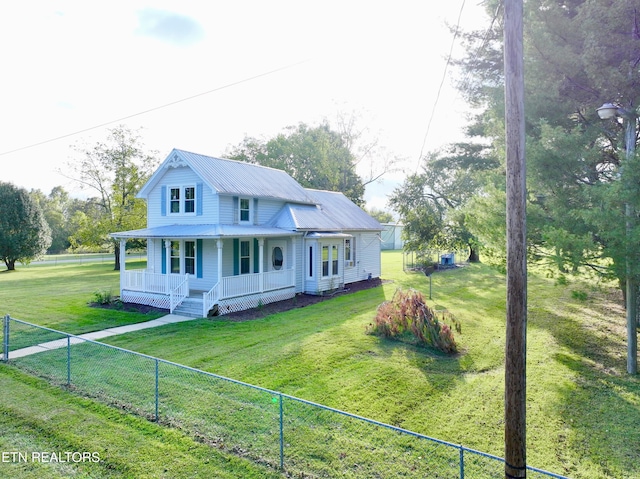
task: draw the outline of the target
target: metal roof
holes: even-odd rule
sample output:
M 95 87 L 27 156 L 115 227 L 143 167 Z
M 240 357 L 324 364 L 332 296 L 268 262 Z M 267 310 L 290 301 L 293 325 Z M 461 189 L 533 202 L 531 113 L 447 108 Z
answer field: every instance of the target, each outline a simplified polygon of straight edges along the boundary
M 383 228 L 380 223 L 369 215 L 362 209 L 346 197 L 343 193 L 330 191 L 307 189 L 308 194 L 315 200 L 324 214 L 335 222 L 339 227 L 334 229 L 347 230 L 368 230 L 381 231 Z
M 306 189 L 307 193 L 318 204 L 314 206 L 291 204 L 286 204 L 274 218 L 269 222 L 268 226 L 291 230 L 341 231 L 346 230 L 370 230 L 381 231 L 383 228 L 380 223 L 371 217 L 343 194 L 336 192 Z
M 139 196 L 146 197 L 150 190 L 160 179 L 168 167 L 183 164 L 190 167 L 206 184 L 219 194 L 279 199 L 294 203 L 313 204 L 314 200 L 309 196 L 306 190 L 285 171 L 244 162 L 212 157 L 180 150 L 174 149 L 145 186 L 141 190 Z
M 296 233 L 279 228 L 243 225 L 201 224 L 203 225 L 168 225 L 127 231 L 111 233 L 110 237 L 117 238 L 127 239 L 134 238 L 212 238 L 235 237 L 260 237 L 289 236 Z

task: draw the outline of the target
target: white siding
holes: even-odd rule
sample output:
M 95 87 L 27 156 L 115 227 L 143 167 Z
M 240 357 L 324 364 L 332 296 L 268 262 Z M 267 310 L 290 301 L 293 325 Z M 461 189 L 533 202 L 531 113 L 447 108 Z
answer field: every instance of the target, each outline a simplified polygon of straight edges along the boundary
M 353 233 L 356 243 L 356 265 L 349 274 L 349 282 L 345 279 L 345 283 L 359 281 L 367 279 L 370 273 L 373 279 L 381 276 L 381 244 L 378 232 L 363 232 L 361 233 Z
M 258 199 L 257 220 L 256 224 L 263 225 L 273 218 L 281 209 L 284 205 L 284 202 L 280 200 L 266 199 L 262 198 Z
M 178 223 L 183 224 L 215 224 L 219 222 L 218 201 L 218 196 L 207 186 L 203 184 L 202 199 L 202 210 L 203 214 L 200 216 L 193 214 L 188 215 L 182 214 L 172 214 L 168 213 L 163 217 L 161 213 L 162 209 L 161 204 L 163 188 L 191 186 L 195 186 L 204 182 L 189 168 L 183 167 L 179 168 L 170 168 L 166 171 L 161 180 L 150 192 L 147 201 L 147 223 L 148 227 L 164 226 Z

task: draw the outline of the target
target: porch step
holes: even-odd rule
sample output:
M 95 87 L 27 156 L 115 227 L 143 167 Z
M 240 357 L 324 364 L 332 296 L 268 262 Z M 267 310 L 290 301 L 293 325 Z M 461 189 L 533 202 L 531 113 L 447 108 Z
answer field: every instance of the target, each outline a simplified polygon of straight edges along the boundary
M 174 310 L 174 314 L 180 315 L 193 318 L 202 318 L 202 311 L 203 303 L 202 299 L 190 298 L 185 298 L 185 300 Z

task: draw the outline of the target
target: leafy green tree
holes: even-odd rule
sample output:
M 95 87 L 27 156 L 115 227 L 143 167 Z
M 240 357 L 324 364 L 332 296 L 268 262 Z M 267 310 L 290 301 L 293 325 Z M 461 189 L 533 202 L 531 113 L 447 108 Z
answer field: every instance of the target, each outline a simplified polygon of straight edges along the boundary
M 444 151 L 429 154 L 424 160 L 421 172 L 408 177 L 400 187 L 396 188 L 390 197 L 390 205 L 400 216 L 402 222 L 405 226 L 406 247 L 418 251 L 434 248 L 446 248 L 450 249 L 469 248 L 469 261 L 479 261 L 479 244 L 475 235 L 471 233 L 464 207 L 487 181 L 487 173 L 493 171 L 500 163 L 490 156 L 484 146 L 468 144 L 453 144 Z
M 46 222 L 41 209 L 25 189 L 17 187 L 10 183 L 0 182 L 0 203 L 1 207 L 0 220 L 0 255 L 8 270 L 15 270 L 15 261 L 28 262 L 45 253 L 51 242 L 50 230 Z
M 355 157 L 340 134 L 332 130 L 326 122 L 313 128 L 301 122 L 298 126 L 289 127 L 282 133 L 267 141 L 246 137 L 241 144 L 231 149 L 227 154 L 228 158 L 284 170 L 304 187 L 341 192 L 358 205 L 364 205 L 364 184 L 355 170 Z
M 633 265 L 638 265 L 638 227 L 634 220 L 627 231 L 624 205 L 628 204 L 640 212 L 637 160 L 626 160 L 622 121 L 601 122 L 594 110 L 604 102 L 613 102 L 635 112 L 640 98 L 637 69 L 640 58 L 640 38 L 637 19 L 640 3 L 636 0 L 606 1 L 598 2 L 582 0 L 531 0 L 525 5 L 525 50 L 528 189 L 530 193 L 528 211 L 528 227 L 530 250 L 533 258 L 546 260 L 564 272 L 589 270 L 618 277 L 624 285 L 625 259 L 630 258 Z M 468 130 L 490 145 L 496 158 L 503 162 L 504 103 L 501 51 L 502 27 L 498 13 L 489 31 L 467 33 L 466 37 L 468 55 L 457 63 L 464 73 L 459 88 L 478 113 Z M 490 214 L 498 218 L 504 214 L 499 205 L 497 191 L 484 191 L 476 203 L 486 203 L 492 198 L 493 210 L 483 209 L 484 222 L 476 221 L 472 228 L 484 242 L 497 243 L 480 231 L 483 223 L 498 226 L 500 222 L 489 219 Z M 487 8 L 493 16 L 499 9 L 499 2 L 490 1 Z M 492 185 L 503 189 L 497 180 Z
M 32 197 L 39 205 L 51 230 L 52 242 L 46 253 L 60 253 L 67 250 L 71 245 L 70 238 L 74 232 L 72 226 L 71 219 L 75 212 L 82 209 L 85 201 L 75 198 L 71 198 L 68 192 L 61 186 L 55 186 L 48 195 L 39 190 L 32 190 L 30 193 Z
M 383 223 L 394 223 L 394 218 L 392 213 L 373 207 L 375 208 L 368 208 L 364 210 L 372 217 L 375 218 L 378 222 Z
M 156 168 L 159 162 L 155 154 L 145 152 L 138 134 L 123 126 L 109 130 L 107 142 L 99 142 L 91 148 L 76 147 L 77 160 L 68 164 L 69 177 L 76 181 L 83 187 L 97 195 L 91 201 L 87 210 L 77 212 L 73 218 L 73 224 L 77 229 L 71 240 L 74 245 L 87 245 L 99 247 L 106 244 L 113 248 L 115 255 L 115 269 L 120 270 L 120 246 L 118 241 L 111 239 L 108 235 L 114 232 L 146 227 L 146 204 L 135 196 Z

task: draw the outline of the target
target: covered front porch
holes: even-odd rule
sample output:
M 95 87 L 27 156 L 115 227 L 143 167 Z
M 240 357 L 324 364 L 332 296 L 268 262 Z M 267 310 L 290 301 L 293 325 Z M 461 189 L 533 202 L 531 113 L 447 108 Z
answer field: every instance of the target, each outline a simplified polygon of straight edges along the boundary
M 253 308 L 276 301 L 292 298 L 296 292 L 296 241 L 289 231 L 271 228 L 244 228 L 236 226 L 226 228 L 224 233 L 217 228 L 209 234 L 203 234 L 202 227 L 196 228 L 181 227 L 179 232 L 165 227 L 119 233 L 121 251 L 125 250 L 126 240 L 135 237 L 147 238 L 147 268 L 143 270 L 127 270 L 125 262 L 121 263 L 120 294 L 122 301 L 168 309 L 171 313 L 186 314 L 196 317 L 205 317 L 212 313 L 223 314 Z
M 188 298 L 202 303 L 202 317 L 206 317 L 211 309 L 217 305 L 220 314 L 248 309 L 272 302 L 292 298 L 295 294 L 294 269 L 223 277 L 210 291 L 190 290 L 189 275 L 151 273 L 145 270 L 131 270 L 121 272 L 121 300 L 166 309 L 172 313 Z

